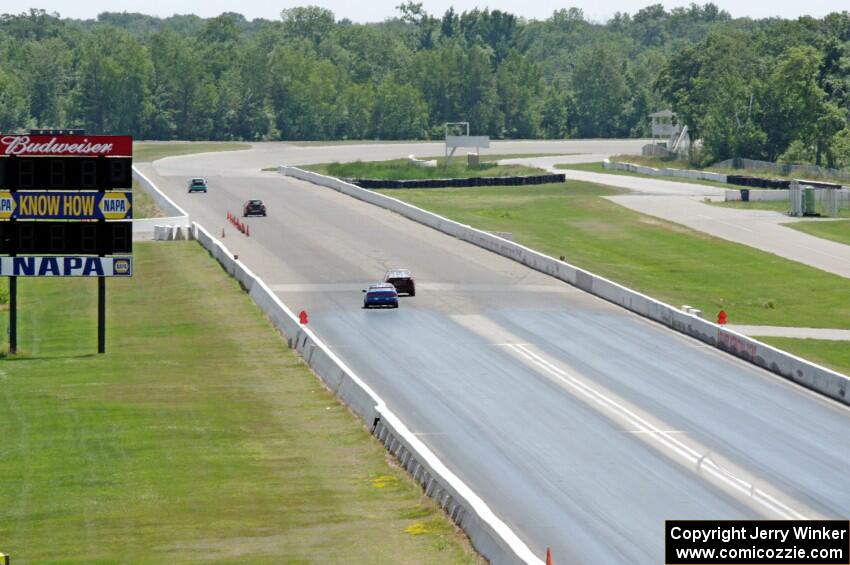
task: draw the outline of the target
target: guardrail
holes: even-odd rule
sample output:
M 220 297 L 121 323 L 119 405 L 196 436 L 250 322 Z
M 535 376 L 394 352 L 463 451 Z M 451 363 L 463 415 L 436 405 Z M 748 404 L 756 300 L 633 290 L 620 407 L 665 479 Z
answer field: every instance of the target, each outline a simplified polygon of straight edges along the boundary
M 363 189 L 341 180 L 292 167 L 279 166 L 279 173 L 333 189 L 358 199 L 395 212 L 405 217 L 523 264 L 531 268 L 552 276 L 633 312 L 748 361 L 760 367 L 850 406 L 850 377 L 820 366 L 718 325 L 702 319 L 597 275 L 497 236 L 454 221 L 390 197 Z
M 296 350 L 330 390 L 359 416 L 370 430 L 399 461 L 420 485 L 428 496 L 436 500 L 456 524 L 464 530 L 475 548 L 493 564 L 529 563 L 542 565 L 542 560 L 533 554 L 527 546 L 489 507 L 475 492 L 441 462 L 437 456 L 409 430 L 376 393 L 364 382 L 309 328 L 300 324 L 293 312 L 274 294 L 265 283 L 232 254 L 224 245 L 199 224 L 193 223 L 192 230 L 196 239 L 242 287 L 286 339 L 290 347 Z

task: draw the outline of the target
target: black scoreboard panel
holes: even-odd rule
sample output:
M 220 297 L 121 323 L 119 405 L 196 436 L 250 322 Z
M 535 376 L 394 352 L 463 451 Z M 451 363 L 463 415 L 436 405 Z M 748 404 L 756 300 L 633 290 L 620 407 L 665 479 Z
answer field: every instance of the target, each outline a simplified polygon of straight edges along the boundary
M 51 221 L 18 221 L 14 222 L 0 222 L 0 254 L 35 255 L 79 255 L 94 254 L 98 255 L 127 254 L 132 253 L 132 221 L 86 222 Z
M 49 190 L 65 190 L 82 189 L 97 190 L 124 189 L 132 187 L 132 157 L 1 157 L 0 162 L 0 189 L 11 190 L 26 190 L 30 189 Z

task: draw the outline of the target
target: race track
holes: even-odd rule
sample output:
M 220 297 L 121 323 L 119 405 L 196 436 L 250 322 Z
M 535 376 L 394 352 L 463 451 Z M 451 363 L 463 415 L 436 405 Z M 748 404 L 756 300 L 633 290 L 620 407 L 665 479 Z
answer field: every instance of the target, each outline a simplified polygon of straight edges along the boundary
M 337 192 L 260 170 L 273 155 L 270 150 L 199 155 L 167 159 L 139 168 L 217 238 L 225 227 L 225 243 L 295 311 L 308 310 L 311 327 L 364 379 L 433 451 L 480 495 L 542 558 L 548 545 L 558 563 L 662 563 L 664 519 L 837 518 L 850 516 L 850 409 L 513 262 Z M 380 278 L 387 267 L 410 267 L 419 286 L 416 298 L 402 298 L 399 310 L 364 311 L 360 289 Z M 237 212 L 247 198 L 263 198 L 270 217 L 249 220 L 250 239 L 226 225 L 226 212 Z M 205 174 L 211 182 L 209 194 L 185 194 L 186 177 Z M 318 148 L 308 163 L 324 160 L 335 148 Z M 381 154 L 412 153 L 404 145 Z M 599 152 L 594 142 L 583 152 Z

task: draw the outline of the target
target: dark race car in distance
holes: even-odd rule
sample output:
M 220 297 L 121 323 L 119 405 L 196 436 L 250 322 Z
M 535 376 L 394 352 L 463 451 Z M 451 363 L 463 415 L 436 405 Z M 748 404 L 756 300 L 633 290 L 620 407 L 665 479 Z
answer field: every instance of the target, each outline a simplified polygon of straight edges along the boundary
M 243 207 L 243 217 L 254 216 L 266 216 L 266 207 L 262 200 L 248 200 Z
M 206 193 L 208 190 L 208 184 L 206 179 L 199 177 L 191 178 L 188 182 L 188 193 L 198 192 L 202 192 Z
M 369 288 L 363 291 L 365 294 L 362 308 L 383 307 L 398 308 L 398 295 L 393 285 L 388 283 L 378 283 L 369 286 Z
M 416 293 L 414 277 L 410 271 L 406 269 L 390 269 L 385 273 L 383 281 L 392 284 L 398 293 L 404 293 L 410 296 L 415 296 Z

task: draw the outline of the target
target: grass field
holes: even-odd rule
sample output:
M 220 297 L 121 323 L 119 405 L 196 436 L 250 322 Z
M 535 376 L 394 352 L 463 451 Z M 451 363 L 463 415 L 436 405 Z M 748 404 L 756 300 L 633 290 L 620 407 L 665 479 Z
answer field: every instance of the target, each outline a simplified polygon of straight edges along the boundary
M 850 245 L 850 220 L 826 221 L 805 221 L 788 224 L 788 227 L 819 237 Z
M 96 284 L 94 280 L 19 279 L 21 356 L 0 358 L 0 550 L 12 554 L 12 563 L 212 562 L 277 563 L 469 563 L 479 560 L 449 523 L 406 474 L 390 463 L 381 445 L 319 383 L 234 282 L 195 242 L 137 244 L 133 279 L 108 281 L 108 354 L 95 356 Z M 4 311 L 0 331 L 6 336 Z
M 717 188 L 733 188 L 726 184 L 712 181 L 674 177 L 661 177 L 613 169 L 605 169 L 600 161 L 595 163 L 563 164 L 556 164 L 555 168 L 563 170 L 577 170 L 616 175 L 655 179 L 709 186 Z
M 570 262 L 674 305 L 689 304 L 702 310 L 709 318 L 721 308 L 727 311 L 730 323 L 762 325 L 850 328 L 850 280 L 741 245 L 708 236 L 681 226 L 636 213 L 601 197 L 618 193 L 612 188 L 577 181 L 562 184 L 522 187 L 385 191 L 389 195 L 485 230 L 512 232 L 516 241 L 556 257 L 562 255 Z
M 162 217 L 164 214 L 155 203 L 149 194 L 145 191 L 139 188 L 135 180 L 133 182 L 133 207 L 132 209 L 133 217 L 138 219 Z
M 798 356 L 812 361 L 847 375 L 850 375 L 850 343 L 839 341 L 783 338 L 777 337 L 755 337 L 759 340 L 778 348 L 792 353 Z
M 249 149 L 250 145 L 246 143 L 224 142 L 135 142 L 133 145 L 133 158 L 134 162 L 150 162 L 164 157 L 209 152 L 241 150 Z
M 345 163 L 332 163 L 308 165 L 303 168 L 322 174 L 345 178 L 360 178 L 394 180 L 487 177 L 545 174 L 541 169 L 516 165 L 499 165 L 491 161 L 481 163 L 479 167 L 468 167 L 464 158 L 453 158 L 446 166 L 440 159 L 437 167 L 422 167 L 410 164 L 407 159 L 368 162 L 360 161 Z

